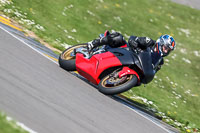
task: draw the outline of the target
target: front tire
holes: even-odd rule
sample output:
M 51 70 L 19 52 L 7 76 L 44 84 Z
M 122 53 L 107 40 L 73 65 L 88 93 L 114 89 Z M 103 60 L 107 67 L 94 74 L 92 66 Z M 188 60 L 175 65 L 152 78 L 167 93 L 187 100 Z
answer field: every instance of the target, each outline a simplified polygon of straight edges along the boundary
M 138 79 L 136 75 L 126 75 L 126 77 L 122 77 L 124 81 L 120 84 L 117 85 L 113 84 L 113 85 L 108 83 L 110 79 L 110 75 L 108 75 L 104 77 L 100 82 L 98 86 L 99 91 L 107 95 L 113 95 L 121 93 L 126 91 L 130 89 L 135 86 L 136 86 L 136 85 L 138 81 Z M 112 82 L 111 80 L 110 82 Z
M 87 43 L 83 43 L 85 44 L 78 44 L 68 48 L 65 50 L 60 54 L 58 62 L 59 62 L 60 67 L 68 71 L 76 71 L 76 66 L 75 62 L 76 56 L 71 56 L 71 54 L 74 50 L 75 49 L 81 47 L 87 46 Z

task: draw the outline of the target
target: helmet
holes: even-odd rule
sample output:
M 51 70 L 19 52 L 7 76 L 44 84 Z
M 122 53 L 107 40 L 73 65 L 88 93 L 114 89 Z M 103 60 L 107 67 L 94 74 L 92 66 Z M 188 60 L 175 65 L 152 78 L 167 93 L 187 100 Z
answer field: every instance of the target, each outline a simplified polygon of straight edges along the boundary
M 170 52 L 174 50 L 176 45 L 175 42 L 174 38 L 172 36 L 168 35 L 164 35 L 160 36 L 160 37 L 156 42 L 157 50 L 160 54 L 162 57 L 167 56 Z

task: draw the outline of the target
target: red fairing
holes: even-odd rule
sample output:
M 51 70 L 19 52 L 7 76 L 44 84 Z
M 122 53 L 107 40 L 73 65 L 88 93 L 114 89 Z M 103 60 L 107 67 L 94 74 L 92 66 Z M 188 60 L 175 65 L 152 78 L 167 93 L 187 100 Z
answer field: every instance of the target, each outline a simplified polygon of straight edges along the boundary
M 108 35 L 109 31 L 107 29 L 104 34 L 104 38 L 105 37 Z
M 138 73 L 128 67 L 123 67 L 123 68 L 119 73 L 119 78 L 124 77 L 122 76 L 133 74 L 137 76 L 139 82 L 140 80 L 140 78 L 138 74 L 136 74 Z
M 123 45 L 122 44 L 121 48 L 126 48 L 127 46 L 127 44 Z
M 84 58 L 83 54 L 77 53 L 76 56 L 76 68 L 80 75 L 84 76 L 86 78 L 90 81 L 95 84 L 98 84 L 100 81 L 100 79 L 98 78 L 103 71 L 109 68 L 116 66 L 120 66 L 122 65 L 120 61 L 115 55 L 110 52 L 105 52 L 105 53 L 93 55 L 90 59 Z

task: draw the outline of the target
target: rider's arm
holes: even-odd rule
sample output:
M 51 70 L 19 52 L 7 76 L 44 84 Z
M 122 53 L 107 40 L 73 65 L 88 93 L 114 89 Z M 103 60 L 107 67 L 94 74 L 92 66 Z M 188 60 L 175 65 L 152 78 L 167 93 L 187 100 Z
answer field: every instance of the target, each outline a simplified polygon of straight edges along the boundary
M 88 46 L 90 50 L 91 49 L 99 46 L 105 45 L 109 45 L 110 47 L 114 47 L 114 48 L 122 46 L 126 44 L 126 41 L 125 41 L 123 36 L 119 33 L 118 32 L 114 32 L 104 37 L 96 39 L 90 42 L 88 42 Z
M 121 36 L 123 35 L 117 32 L 114 32 L 109 35 L 103 38 L 102 39 L 102 44 L 103 42 L 106 46 L 106 44 L 109 45 L 109 46 L 114 48 L 122 46 L 126 44 L 126 42 L 123 36 Z
M 128 41 L 129 45 L 133 47 L 133 48 L 137 48 L 146 49 L 148 47 L 153 47 L 155 45 L 155 41 L 148 37 L 144 37 L 130 36 L 129 40 Z

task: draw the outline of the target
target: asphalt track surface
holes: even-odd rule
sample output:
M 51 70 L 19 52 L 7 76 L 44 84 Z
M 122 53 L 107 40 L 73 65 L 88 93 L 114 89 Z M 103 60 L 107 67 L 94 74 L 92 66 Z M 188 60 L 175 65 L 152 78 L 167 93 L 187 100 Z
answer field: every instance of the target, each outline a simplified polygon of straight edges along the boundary
M 131 110 L 125 106 L 102 94 L 85 82 L 60 68 L 58 65 L 39 54 L 0 28 L 0 110 L 5 111 L 8 115 L 24 124 L 35 131 L 41 133 L 116 133 L 166 133 L 167 131 Z
M 189 6 L 193 8 L 200 9 L 200 0 L 171 0 L 174 2 L 185 5 Z

